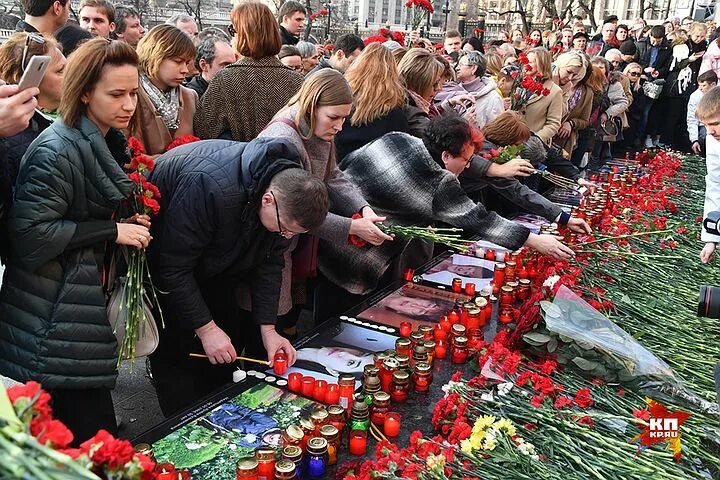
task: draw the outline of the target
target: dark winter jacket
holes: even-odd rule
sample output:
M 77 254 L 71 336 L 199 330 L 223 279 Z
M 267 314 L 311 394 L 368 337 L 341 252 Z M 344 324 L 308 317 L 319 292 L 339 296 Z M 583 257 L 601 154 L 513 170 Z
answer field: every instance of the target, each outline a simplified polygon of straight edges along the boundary
M 672 58 L 672 50 L 669 43 L 666 38 L 663 38 L 658 50 L 657 59 L 654 68 L 659 71 L 659 75 L 656 79 L 665 79 L 670 71 L 670 66 Z M 650 43 L 650 37 L 645 37 L 637 42 L 638 54 L 638 63 L 644 68 L 648 67 L 650 63 L 652 45 Z
M 196 91 L 198 98 L 202 98 L 203 95 L 207 90 L 209 86 L 209 82 L 205 80 L 202 76 L 202 74 L 198 74 L 191 79 L 185 86 L 190 89 Z
M 402 132 L 409 133 L 409 128 L 407 118 L 401 107 L 395 107 L 388 114 L 373 121 L 367 124 L 356 126 L 351 126 L 351 119 L 348 120 L 341 131 L 336 135 L 335 139 L 337 158 L 341 159 L 350 153 L 360 148 L 390 132 Z
M 4 262 L 7 258 L 9 251 L 7 224 L 9 209 L 12 203 L 12 198 L 21 159 L 32 142 L 43 131 L 52 124 L 52 120 L 37 111 L 31 119 L 29 126 L 18 134 L 0 139 L 0 148 L 2 152 L 0 156 L 0 258 Z
M 664 88 L 663 94 L 668 97 L 680 97 L 688 99 L 693 92 L 697 89 L 697 79 L 703 58 L 699 58 L 691 63 L 687 57 L 681 60 L 672 57 L 669 73 Z M 691 56 L 696 53 L 707 51 L 708 45 L 706 41 L 699 42 L 698 44 L 689 39 L 686 43 L 689 55 Z M 673 48 L 673 53 L 675 53 L 675 49 L 685 49 L 681 44 Z
M 153 238 L 149 251 L 150 267 L 153 279 L 159 291 L 164 292 L 160 297 L 167 329 L 197 329 L 213 319 L 199 289 L 207 281 L 220 276 L 249 281 L 252 291 L 253 317 L 258 324 L 274 324 L 276 320 L 283 265 L 283 254 L 290 242 L 268 230 L 261 224 L 257 213 L 261 198 L 274 175 L 287 168 L 301 168 L 299 155 L 289 141 L 273 138 L 265 138 L 246 143 L 223 140 L 200 141 L 175 148 L 159 157 L 150 179 L 162 193 L 160 214 L 153 220 L 152 230 Z
M 281 24 L 280 26 L 281 40 L 283 45 L 290 45 L 295 46 L 300 40 L 299 38 L 293 35 L 289 32 Z
M 456 176 L 439 165 L 429 154 L 422 141 L 406 133 L 392 132 L 346 156 L 338 165 L 348 179 L 355 184 L 378 215 L 387 217 L 387 223 L 394 224 L 424 226 L 441 223 L 464 229 L 467 234 L 476 235 L 512 250 L 520 248 L 529 237 L 529 230 L 502 218 L 493 212 L 488 212 L 482 205 L 472 202 L 465 194 Z M 365 294 L 376 288 L 380 278 L 404 249 L 408 241 L 398 238 L 377 247 L 368 246 L 361 248 L 349 245 L 326 242 L 321 243 L 319 263 L 320 270 L 330 281 L 352 293 Z
M 20 381 L 36 380 L 46 388 L 88 389 L 93 388 L 113 388 L 116 377 L 117 343 L 106 313 L 106 301 L 99 264 L 107 242 L 113 242 L 117 236 L 116 222 L 111 218 L 120 204 L 131 193 L 132 183 L 117 163 L 99 129 L 87 117 L 82 117 L 76 130 L 58 119 L 31 144 L 21 163 L 9 226 L 11 245 L 11 256 L 0 292 L 0 373 Z

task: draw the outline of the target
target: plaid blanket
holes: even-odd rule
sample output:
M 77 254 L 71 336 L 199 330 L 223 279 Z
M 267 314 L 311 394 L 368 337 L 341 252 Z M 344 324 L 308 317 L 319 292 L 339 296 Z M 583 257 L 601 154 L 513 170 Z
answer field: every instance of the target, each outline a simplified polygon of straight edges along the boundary
M 466 233 L 479 235 L 484 239 L 514 250 L 523 245 L 529 234 L 529 230 L 504 219 L 493 212 L 488 212 L 483 205 L 474 203 L 464 192 L 456 176 L 435 163 L 420 139 L 404 133 L 392 132 L 348 155 L 338 165 L 348 179 L 359 188 L 362 194 L 378 215 L 386 216 L 389 224 L 426 226 L 441 223 L 464 229 Z M 407 245 L 408 240 L 396 239 L 377 247 L 371 246 L 360 248 L 345 244 L 320 243 L 319 269 L 330 281 L 354 294 L 365 294 L 377 288 L 378 281 L 393 261 L 397 259 Z

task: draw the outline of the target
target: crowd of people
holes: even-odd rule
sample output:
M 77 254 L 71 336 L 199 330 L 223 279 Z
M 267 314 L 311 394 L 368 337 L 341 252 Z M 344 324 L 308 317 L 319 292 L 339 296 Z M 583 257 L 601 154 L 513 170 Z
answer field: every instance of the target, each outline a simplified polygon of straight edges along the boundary
M 438 46 L 412 32 L 407 37 L 386 31 L 369 41 L 351 33 L 322 45 L 299 40 L 308 13 L 301 3 L 285 1 L 276 17 L 264 3 L 241 3 L 232 10 L 229 32 L 214 28 L 199 30 L 191 17 L 181 15 L 145 31 L 138 11 L 103 0 L 82 0 L 78 24 L 68 22 L 69 0 L 23 0 L 26 16 L 0 51 L 0 209 L 0 253 L 6 268 L 0 292 L 0 373 L 20 381 L 37 380 L 52 394 L 55 412 L 83 442 L 100 428 L 116 431 L 111 393 L 116 381 L 117 341 L 107 317 L 108 265 L 125 248 L 145 249 L 164 320 L 159 346 L 149 360 L 162 411 L 170 416 L 227 382 L 238 354 L 270 358 L 282 350 L 295 362 L 291 341 L 300 308 L 312 304 L 316 323 L 337 314 L 432 257 L 433 244 L 388 236 L 378 223 L 413 225 L 446 224 L 513 250 L 524 246 L 561 259 L 574 255 L 555 235 L 538 235 L 506 218 L 522 209 L 578 232 L 591 233 L 590 226 L 540 195 L 545 186 L 534 174 L 542 167 L 591 188 L 583 173 L 633 148 L 663 144 L 704 151 L 706 131 L 716 136 L 715 112 L 702 97 L 715 95 L 720 59 L 719 40 L 706 41 L 707 26 L 693 21 L 646 27 L 641 20 L 628 27 L 610 18 L 593 38 L 580 19 L 555 31 L 507 32 L 485 45 L 475 37 L 463 39 L 457 31 L 446 32 L 444 45 Z M 126 214 L 132 187 L 128 138 L 138 139 L 155 164 L 149 179 L 162 194 L 157 216 Z M 17 88 L 32 57 L 49 55 L 51 65 L 37 88 Z M 543 85 L 521 108 L 512 108 L 520 72 Z M 521 157 L 502 164 L 492 160 L 500 147 L 520 146 Z M 189 358 L 188 352 L 205 352 L 210 362 Z

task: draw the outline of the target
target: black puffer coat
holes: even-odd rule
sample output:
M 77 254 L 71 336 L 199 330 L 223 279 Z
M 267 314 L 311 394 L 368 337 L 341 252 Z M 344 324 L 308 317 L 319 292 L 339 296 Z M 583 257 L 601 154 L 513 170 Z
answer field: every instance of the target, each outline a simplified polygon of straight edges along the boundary
M 101 132 L 88 118 L 82 117 L 76 130 L 58 119 L 32 143 L 21 163 L 9 224 L 11 255 L 0 293 L 0 373 L 20 381 L 37 380 L 46 388 L 88 389 L 93 388 L 113 388 L 116 380 L 117 343 L 107 317 L 106 302 L 98 260 L 106 242 L 112 242 L 117 237 L 117 228 L 112 216 L 120 204 L 131 193 L 132 183 L 111 154 Z
M 203 283 L 218 277 L 250 282 L 252 292 L 253 318 L 258 324 L 275 324 L 284 264 L 283 253 L 290 243 L 261 224 L 257 213 L 261 198 L 275 175 L 286 168 L 302 168 L 300 157 L 294 146 L 287 140 L 267 137 L 245 143 L 223 140 L 200 141 L 175 148 L 159 157 L 150 179 L 162 193 L 160 215 L 153 220 L 152 230 L 153 238 L 149 251 L 150 267 L 153 279 L 159 291 L 167 329 L 191 331 L 208 323 L 213 317 L 200 292 Z

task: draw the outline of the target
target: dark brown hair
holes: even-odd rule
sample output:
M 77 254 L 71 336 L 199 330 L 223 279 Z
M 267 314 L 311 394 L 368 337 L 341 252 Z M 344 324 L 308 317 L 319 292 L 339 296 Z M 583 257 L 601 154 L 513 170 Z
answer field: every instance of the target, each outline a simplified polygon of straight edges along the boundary
M 256 60 L 277 55 L 282 45 L 279 27 L 271 11 L 265 4 L 254 2 L 238 4 L 231 12 L 231 20 L 236 33 L 236 49 L 242 56 L 252 58 Z
M 329 206 L 329 198 L 327 188 L 324 181 L 301 168 L 288 168 L 276 174 L 269 185 L 277 199 L 280 199 L 280 207 L 288 219 L 295 222 L 305 229 L 311 230 L 318 227 L 326 218 Z
M 138 66 L 138 57 L 134 49 L 125 42 L 117 41 L 109 41 L 103 38 L 95 38 L 84 43 L 73 53 L 68 62 L 65 70 L 62 96 L 58 110 L 59 115 L 68 126 L 77 127 L 79 119 L 86 113 L 87 108 L 82 99 L 84 95 L 93 90 L 100 79 L 105 66 L 121 66 L 125 65 Z
M 80 4 L 78 12 L 81 12 L 82 8 L 87 7 L 96 8 L 98 11 L 106 16 L 108 20 L 108 23 L 113 23 L 115 20 L 115 9 L 112 3 L 105 0 L 83 0 Z

